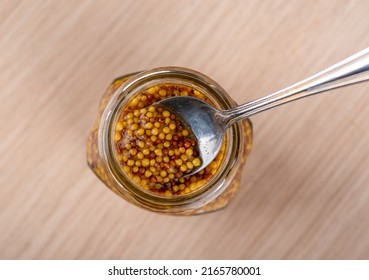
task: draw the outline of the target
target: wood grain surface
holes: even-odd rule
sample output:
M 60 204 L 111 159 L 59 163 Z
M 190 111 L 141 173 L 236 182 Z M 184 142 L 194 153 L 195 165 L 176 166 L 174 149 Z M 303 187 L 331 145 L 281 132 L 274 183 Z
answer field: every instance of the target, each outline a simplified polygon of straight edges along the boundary
M 163 0 L 133 1 L 1 1 L 0 6 L 0 211 L 0 258 L 5 259 L 369 259 L 369 83 L 358 85 L 298 101 L 252 117 L 254 128 L 254 148 L 244 169 L 240 192 L 227 209 L 213 214 L 191 217 L 174 217 L 155 214 L 130 205 L 108 190 L 87 167 L 85 146 L 88 133 L 95 119 L 100 98 L 111 81 L 122 74 L 155 67 L 173 65 L 188 67 L 204 73 L 220 83 L 238 103 L 246 102 L 270 93 L 302 79 L 364 48 L 369 46 L 369 3 L 365 1 L 179 1 Z

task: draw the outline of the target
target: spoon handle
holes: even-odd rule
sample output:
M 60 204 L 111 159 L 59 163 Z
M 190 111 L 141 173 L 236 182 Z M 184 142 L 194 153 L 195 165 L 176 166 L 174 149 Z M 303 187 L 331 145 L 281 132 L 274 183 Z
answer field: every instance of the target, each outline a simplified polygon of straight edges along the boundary
M 286 88 L 266 96 L 239 106 L 229 110 L 222 111 L 222 115 L 227 127 L 238 121 L 255 114 L 283 104 L 305 97 L 333 89 L 369 80 L 369 47 L 336 64 L 308 78 Z

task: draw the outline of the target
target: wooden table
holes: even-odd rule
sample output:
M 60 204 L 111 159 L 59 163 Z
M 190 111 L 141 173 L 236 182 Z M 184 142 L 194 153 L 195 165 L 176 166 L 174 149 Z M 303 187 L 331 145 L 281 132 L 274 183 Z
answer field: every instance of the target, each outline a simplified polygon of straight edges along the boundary
M 193 68 L 215 79 L 240 103 L 260 97 L 300 80 L 368 46 L 369 4 L 365 1 L 134 1 L 10 1 L 0 2 L 0 117 L 1 122 L 0 159 L 0 258 L 6 259 L 268 259 L 368 259 L 369 252 L 369 84 L 358 85 L 292 103 L 253 117 L 255 141 L 252 153 L 245 167 L 239 193 L 227 209 L 213 214 L 191 217 L 169 217 L 148 212 L 127 203 L 107 189 L 87 167 L 85 145 L 87 136 L 96 116 L 100 97 L 113 78 L 129 72 L 161 66 L 175 65 Z

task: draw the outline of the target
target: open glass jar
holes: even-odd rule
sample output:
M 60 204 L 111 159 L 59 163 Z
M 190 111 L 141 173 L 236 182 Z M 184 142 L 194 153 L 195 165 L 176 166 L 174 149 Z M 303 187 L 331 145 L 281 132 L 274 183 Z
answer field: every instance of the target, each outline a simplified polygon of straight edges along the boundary
M 89 136 L 87 146 L 87 157 L 89 166 L 100 179 L 114 192 L 129 202 L 146 209 L 157 212 L 175 215 L 191 215 L 209 212 L 224 208 L 234 196 L 239 186 L 242 168 L 251 149 L 252 143 L 252 126 L 249 120 L 242 121 L 232 126 L 226 133 L 221 154 L 217 158 L 216 167 L 207 178 L 199 187 L 187 192 L 182 191 L 177 194 L 168 196 L 149 191 L 141 186 L 123 169 L 116 151 L 116 144 L 114 140 L 117 126 L 122 110 L 132 105 L 132 101 L 140 94 L 146 90 L 154 88 L 158 88 L 162 85 L 173 85 L 181 87 L 187 87 L 197 93 L 214 106 L 220 109 L 229 109 L 237 105 L 220 85 L 201 73 L 189 69 L 177 67 L 163 67 L 142 72 L 126 75 L 115 80 L 108 88 L 101 101 L 98 116 Z M 149 104 L 145 103 L 139 104 L 143 107 Z M 158 93 L 153 93 L 153 97 L 158 96 Z

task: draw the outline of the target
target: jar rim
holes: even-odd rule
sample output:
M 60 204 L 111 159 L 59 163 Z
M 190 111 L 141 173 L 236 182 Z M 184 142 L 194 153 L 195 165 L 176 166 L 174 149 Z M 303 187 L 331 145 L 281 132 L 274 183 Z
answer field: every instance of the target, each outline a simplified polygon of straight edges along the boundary
M 175 207 L 179 209 L 189 204 L 193 204 L 204 205 L 218 196 L 222 193 L 222 188 L 226 177 L 233 176 L 232 171 L 234 166 L 237 162 L 237 158 L 242 154 L 243 145 L 240 136 L 241 124 L 237 124 L 228 129 L 226 138 L 228 139 L 226 154 L 218 171 L 206 184 L 197 190 L 188 194 L 169 196 L 161 196 L 146 192 L 135 184 L 118 166 L 114 161 L 114 155 L 112 141 L 112 131 L 118 115 L 125 102 L 126 102 L 143 87 L 157 83 L 163 83 L 163 80 L 175 79 L 177 81 L 186 82 L 190 82 L 192 87 L 200 87 L 205 90 L 204 94 L 223 109 L 229 109 L 236 105 L 232 99 L 222 87 L 204 74 L 191 69 L 180 67 L 160 67 L 138 73 L 130 78 L 119 87 L 113 94 L 106 107 L 103 112 L 98 136 L 99 140 L 98 151 L 105 171 L 114 184 L 118 186 L 118 190 L 128 192 L 144 207 L 154 211 L 157 210 L 162 212 Z

